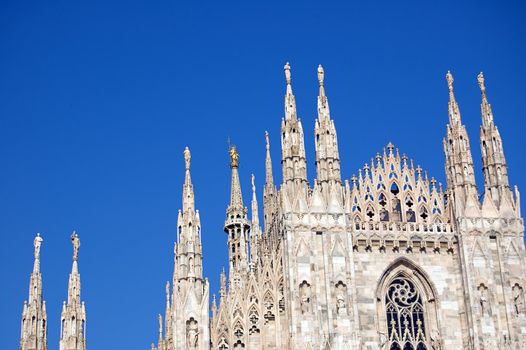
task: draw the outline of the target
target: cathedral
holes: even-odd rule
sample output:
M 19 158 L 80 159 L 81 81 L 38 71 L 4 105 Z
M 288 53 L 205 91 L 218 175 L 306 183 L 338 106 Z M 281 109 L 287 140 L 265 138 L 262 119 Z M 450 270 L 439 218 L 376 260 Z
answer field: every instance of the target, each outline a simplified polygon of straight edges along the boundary
M 297 113 L 289 63 L 284 68 L 286 87 L 281 132 L 282 182 L 274 182 L 269 140 L 266 133 L 265 180 L 261 223 L 253 176 L 250 212 L 243 202 L 239 173 L 239 152 L 234 146 L 230 148 L 231 191 L 224 224 L 225 239 L 228 243 L 229 266 L 221 274 L 218 295 L 211 295 L 208 279 L 204 277 L 200 214 L 195 208 L 190 149 L 184 149 L 185 175 L 182 193 L 182 208 L 178 214 L 173 277 L 166 285 L 166 307 L 163 315 L 159 315 L 158 339 L 151 350 L 231 350 L 236 349 L 361 350 L 451 350 L 526 349 L 526 276 L 523 220 L 520 211 L 520 196 L 517 187 L 510 188 L 502 141 L 487 97 L 483 73 L 477 77 L 481 95 L 481 117 L 480 140 L 485 188 L 477 188 L 469 138 L 454 93 L 452 73 L 447 73 L 449 121 L 443 142 L 447 185 L 445 189 L 391 144 L 349 179 L 342 179 L 336 129 L 325 90 L 323 67 L 318 67 L 319 94 L 317 100 L 318 115 L 314 125 L 316 175 L 313 183 L 308 182 L 303 125 Z M 23 305 L 20 350 L 47 350 L 46 331 L 46 308 L 42 295 L 39 255 L 42 240 L 38 235 L 35 239 L 35 263 L 30 279 L 29 302 Z M 80 297 L 80 277 L 77 264 L 80 242 L 75 232 L 72 237 L 74 252 L 67 299 L 62 309 L 60 350 L 86 350 L 85 309 Z

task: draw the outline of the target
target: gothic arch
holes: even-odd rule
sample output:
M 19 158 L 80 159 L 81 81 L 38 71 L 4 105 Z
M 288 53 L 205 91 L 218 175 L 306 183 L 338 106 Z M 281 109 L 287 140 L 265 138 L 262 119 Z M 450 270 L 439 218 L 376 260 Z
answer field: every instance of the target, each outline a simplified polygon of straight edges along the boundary
M 431 344 L 433 343 L 440 342 L 440 323 L 438 299 L 437 300 L 438 293 L 429 275 L 414 262 L 404 257 L 400 257 L 396 259 L 384 270 L 379 279 L 375 293 L 377 314 L 376 317 L 376 325 L 380 338 L 386 341 L 389 346 L 385 349 L 398 349 L 393 342 L 393 338 L 389 339 L 390 333 L 388 326 L 388 308 L 387 297 L 394 284 L 402 282 L 414 289 L 415 293 L 418 298 L 418 304 L 420 312 L 419 320 L 422 320 L 423 328 L 421 339 L 419 347 L 417 347 L 418 340 L 413 343 L 411 349 L 432 349 Z M 400 349 L 406 349 L 401 344 Z

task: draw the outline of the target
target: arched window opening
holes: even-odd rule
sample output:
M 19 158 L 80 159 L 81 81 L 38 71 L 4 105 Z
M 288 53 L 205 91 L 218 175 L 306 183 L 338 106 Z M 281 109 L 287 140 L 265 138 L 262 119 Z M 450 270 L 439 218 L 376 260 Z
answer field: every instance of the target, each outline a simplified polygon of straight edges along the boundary
M 283 280 L 281 279 L 278 284 L 279 298 L 278 303 L 278 307 L 280 315 L 283 315 L 285 311 L 285 306 L 284 291 L 284 287 Z
M 427 219 L 429 215 L 428 216 L 428 212 L 426 208 L 424 207 L 422 207 L 420 211 L 420 217 L 421 217 L 423 222 L 427 222 Z
M 72 317 L 71 322 L 71 333 L 74 337 L 76 334 L 76 322 L 75 317 Z
M 390 192 L 395 196 L 397 196 L 399 192 L 399 190 L 398 186 L 394 181 L 391 186 Z
M 372 221 L 375 215 L 374 211 L 370 206 L 367 210 L 367 211 L 366 215 L 368 216 L 370 221 Z
M 221 340 L 220 344 L 218 348 L 218 350 L 228 350 L 229 348 L 228 344 L 227 344 L 224 336 Z
M 265 296 L 264 299 L 264 306 L 266 311 L 264 315 L 265 320 L 265 324 L 266 324 L 275 320 L 275 316 L 273 311 L 274 303 L 272 295 L 271 295 L 269 291 Z
M 413 282 L 406 278 L 402 277 L 397 277 L 392 281 L 387 290 L 385 298 L 387 324 L 389 348 L 391 350 L 404 350 L 408 349 L 417 350 L 427 350 L 426 343 L 426 326 L 424 314 L 424 308 L 421 295 Z
M 254 308 L 252 308 L 249 312 L 249 319 L 250 323 L 249 334 L 251 335 L 260 333 L 259 324 L 259 316 L 256 309 Z
M 234 349 L 244 349 L 245 347 L 244 343 L 240 340 L 239 340 L 235 343 L 234 344 Z
M 44 334 L 46 329 L 46 320 L 42 320 L 40 332 L 40 333 L 41 338 Z
M 393 182 L 391 186 L 391 187 L 390 191 L 393 196 L 392 201 L 392 220 L 396 222 L 402 221 L 401 220 L 401 205 L 400 200 L 398 197 L 399 191 L 400 193 L 398 185 L 394 182 Z
M 387 203 L 385 195 L 382 192 L 379 197 L 379 204 L 383 207 L 385 207 Z

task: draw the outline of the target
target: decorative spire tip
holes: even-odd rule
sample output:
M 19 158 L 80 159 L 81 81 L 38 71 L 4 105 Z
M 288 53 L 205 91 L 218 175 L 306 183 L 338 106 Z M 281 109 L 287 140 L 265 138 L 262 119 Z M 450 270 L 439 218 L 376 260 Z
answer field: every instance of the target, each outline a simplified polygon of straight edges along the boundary
M 286 62 L 286 65 L 285 63 L 284 68 L 286 80 L 287 85 L 290 85 L 291 83 L 291 77 L 290 66 L 289 62 Z
M 42 236 L 41 238 L 40 233 L 37 233 L 35 238 L 34 241 L 34 258 L 36 259 L 40 259 L 40 251 L 41 245 L 43 241 Z
M 76 261 L 78 260 L 78 254 L 80 246 L 80 240 L 75 230 L 72 232 L 71 239 L 73 247 L 73 260 Z
M 230 166 L 233 168 L 237 168 L 239 164 L 239 155 L 236 149 L 236 146 L 232 145 L 230 148 L 229 153 L 231 160 Z
M 448 71 L 446 75 L 446 78 L 448 85 L 449 90 L 452 91 L 453 91 L 453 83 L 454 79 L 453 76 L 449 70 Z
M 480 72 L 477 77 L 478 84 L 482 93 L 486 92 L 485 91 L 485 83 L 484 85 L 485 80 L 484 77 L 483 72 Z
M 190 168 L 191 154 L 189 149 L 187 145 L 183 153 L 184 154 L 185 166 L 188 171 Z
M 318 69 L 318 77 L 319 85 L 322 86 L 323 86 L 324 82 L 324 70 L 321 64 L 319 64 Z

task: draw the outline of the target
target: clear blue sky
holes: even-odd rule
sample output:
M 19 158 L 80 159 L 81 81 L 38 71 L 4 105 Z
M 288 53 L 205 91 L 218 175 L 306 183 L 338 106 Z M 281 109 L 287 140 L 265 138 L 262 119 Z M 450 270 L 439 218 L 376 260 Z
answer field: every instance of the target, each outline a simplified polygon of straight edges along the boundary
M 12 349 L 18 347 L 22 305 L 27 296 L 35 232 L 43 233 L 42 268 L 49 327 L 49 349 L 58 349 L 60 307 L 66 296 L 72 253 L 69 237 L 74 228 L 81 237 L 80 264 L 82 295 L 87 307 L 88 350 L 119 349 L 149 349 L 149 343 L 157 338 L 156 314 L 164 310 L 164 283 L 171 278 L 177 211 L 180 207 L 184 165 L 181 152 L 187 144 L 192 152 L 192 175 L 203 227 L 204 273 L 210 278 L 212 292 L 217 292 L 220 267 L 227 262 L 226 236 L 222 228 L 229 195 L 228 136 L 239 147 L 244 201 L 249 206 L 250 174 L 254 171 L 259 192 L 264 180 L 264 131 L 269 130 L 276 177 L 281 178 L 279 135 L 284 89 L 283 63 L 290 61 L 298 111 L 304 126 L 311 184 L 314 173 L 313 125 L 316 114 L 317 64 L 324 64 L 326 88 L 338 133 L 343 175 L 347 179 L 390 141 L 444 183 L 444 159 L 441 143 L 447 121 L 447 87 L 444 77 L 449 68 L 454 74 L 457 100 L 469 132 L 477 170 L 481 165 L 478 139 L 480 120 L 480 93 L 475 79 L 479 71 L 485 71 L 487 91 L 506 151 L 511 181 L 526 193 L 525 137 L 526 55 L 526 9 L 524 1 L 467 2 L 461 1 L 402 1 L 338 3 L 297 1 L 228 2 L 156 1 L 4 1 L 0 3 L 0 277 L 0 349 Z

